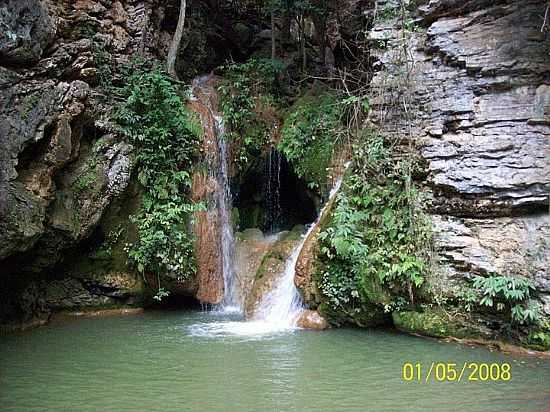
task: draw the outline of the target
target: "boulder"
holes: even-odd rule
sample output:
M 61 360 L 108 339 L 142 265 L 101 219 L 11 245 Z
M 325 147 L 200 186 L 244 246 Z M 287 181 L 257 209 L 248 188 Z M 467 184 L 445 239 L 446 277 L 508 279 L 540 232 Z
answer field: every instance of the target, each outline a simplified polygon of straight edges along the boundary
M 400 330 L 409 333 L 416 333 L 427 336 L 436 337 L 446 337 L 451 336 L 459 338 L 477 338 L 481 337 L 489 339 L 494 336 L 493 332 L 488 328 L 468 315 L 455 314 L 454 316 L 439 308 L 434 308 L 430 309 L 426 308 L 424 311 L 412 311 L 394 312 L 392 315 L 395 327 Z
M 304 310 L 300 315 L 297 321 L 297 326 L 304 329 L 319 330 L 323 330 L 328 328 L 329 324 L 327 320 L 321 315 L 317 311 L 311 310 Z

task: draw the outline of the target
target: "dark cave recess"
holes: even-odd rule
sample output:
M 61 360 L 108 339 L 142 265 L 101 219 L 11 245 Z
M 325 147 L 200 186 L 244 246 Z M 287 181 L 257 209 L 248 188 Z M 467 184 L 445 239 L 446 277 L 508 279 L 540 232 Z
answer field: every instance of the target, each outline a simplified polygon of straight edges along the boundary
M 234 192 L 234 214 L 238 214 L 237 227 L 241 231 L 250 228 L 259 228 L 265 233 L 271 233 L 290 229 L 296 225 L 308 224 L 314 221 L 317 215 L 317 206 L 319 201 L 302 180 L 298 178 L 285 158 L 276 149 L 272 148 L 257 160 L 243 177 L 239 186 Z

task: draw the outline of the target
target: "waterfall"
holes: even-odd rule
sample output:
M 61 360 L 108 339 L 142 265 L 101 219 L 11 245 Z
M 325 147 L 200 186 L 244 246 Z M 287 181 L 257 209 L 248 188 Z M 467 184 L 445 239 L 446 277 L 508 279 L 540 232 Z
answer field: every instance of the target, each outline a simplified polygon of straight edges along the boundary
M 231 217 L 232 205 L 229 171 L 229 151 L 222 117 L 216 114 L 212 100 L 214 89 L 208 85 L 211 76 L 204 76 L 194 80 L 195 101 L 200 101 L 207 113 L 201 115 L 203 122 L 210 125 L 211 138 L 205 142 L 216 156 L 208 156 L 209 173 L 216 183 L 211 199 L 216 206 L 219 228 L 219 236 L 224 292 L 219 307 L 222 312 L 231 312 L 242 313 L 244 305 L 244 295 L 239 276 L 234 267 L 234 258 L 235 242 Z M 305 242 L 318 224 L 327 207 L 339 189 L 342 181 L 341 177 L 333 187 L 328 198 L 317 219 L 310 227 L 293 250 L 285 265 L 284 271 L 274 285 L 271 291 L 264 295 L 251 322 L 226 322 L 213 324 L 205 328 L 204 325 L 198 325 L 197 331 L 213 334 L 231 333 L 253 335 L 295 329 L 297 321 L 303 309 L 303 302 L 294 282 L 296 264 Z M 267 184 L 264 188 L 267 197 L 268 223 L 271 230 L 275 230 L 281 214 L 280 194 L 281 154 L 271 147 L 267 167 Z
M 318 224 L 321 217 L 341 186 L 342 179 L 339 179 L 331 190 L 329 198 L 322 209 L 317 219 L 310 227 L 305 235 L 303 235 L 299 243 L 293 250 L 286 263 L 284 272 L 275 284 L 272 290 L 264 296 L 253 319 L 249 321 L 221 321 L 196 324 L 188 327 L 192 336 L 213 337 L 232 335 L 251 337 L 259 337 L 263 335 L 295 330 L 296 324 L 303 309 L 303 302 L 294 282 L 296 264 L 301 251 L 307 239 Z
M 278 280 L 271 291 L 264 296 L 256 313 L 254 319 L 258 321 L 264 322 L 274 330 L 282 330 L 294 328 L 303 308 L 303 303 L 300 295 L 294 283 L 295 271 L 296 264 L 301 251 L 306 241 L 319 222 L 324 213 L 326 208 L 341 186 L 342 177 L 335 184 L 330 193 L 329 198 L 320 212 L 318 218 L 309 228 L 306 234 L 302 236 L 301 240 L 293 250 L 285 265 L 284 273 Z
M 276 232 L 279 227 L 281 215 L 280 193 L 281 155 L 274 147 L 271 147 L 269 152 L 267 161 L 265 167 L 265 172 L 264 188 L 265 198 L 264 203 L 266 212 L 265 221 L 265 228 L 267 229 L 272 233 Z
M 216 191 L 216 201 L 219 212 L 221 231 L 221 236 L 222 268 L 224 283 L 224 296 L 221 304 L 224 311 L 241 311 L 243 306 L 243 298 L 237 275 L 234 269 L 233 256 L 234 258 L 234 238 L 232 221 L 231 217 L 232 203 L 228 170 L 228 153 L 227 142 L 225 137 L 223 119 L 219 116 L 215 116 L 216 122 L 216 134 L 218 141 L 219 169 L 216 177 L 218 183 L 218 187 Z
M 211 242 L 216 244 L 211 247 L 219 247 L 219 264 L 208 272 L 223 277 L 223 297 L 218 295 L 221 300 L 218 306 L 222 311 L 235 312 L 241 312 L 243 307 L 243 293 L 237 274 L 234 269 L 234 238 L 232 220 L 232 200 L 230 187 L 229 166 L 229 151 L 225 133 L 225 129 L 222 117 L 216 113 L 217 100 L 215 88 L 215 79 L 210 75 L 197 77 L 193 82 L 193 96 L 191 100 L 195 102 L 205 131 L 206 163 L 208 168 L 209 177 L 214 181 L 213 189 L 208 196 L 209 209 L 215 217 L 205 223 L 215 226 L 218 230 L 214 229 L 215 235 Z

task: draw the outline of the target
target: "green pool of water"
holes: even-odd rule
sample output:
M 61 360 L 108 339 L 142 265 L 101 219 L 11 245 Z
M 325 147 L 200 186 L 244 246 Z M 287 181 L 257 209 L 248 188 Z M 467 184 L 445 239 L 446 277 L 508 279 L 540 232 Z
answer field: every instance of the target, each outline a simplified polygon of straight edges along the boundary
M 330 330 L 325 332 L 303 331 L 255 335 L 248 330 L 240 335 L 226 333 L 233 325 L 226 316 L 199 312 L 148 312 L 134 316 L 87 319 L 52 325 L 28 332 L 0 337 L 0 411 L 329 411 L 550 411 L 550 360 L 512 357 L 484 349 L 445 343 L 384 331 L 347 329 Z M 432 361 L 462 363 L 464 362 L 511 363 L 512 379 L 508 382 L 405 382 L 402 377 L 403 362 L 421 362 L 428 367 Z

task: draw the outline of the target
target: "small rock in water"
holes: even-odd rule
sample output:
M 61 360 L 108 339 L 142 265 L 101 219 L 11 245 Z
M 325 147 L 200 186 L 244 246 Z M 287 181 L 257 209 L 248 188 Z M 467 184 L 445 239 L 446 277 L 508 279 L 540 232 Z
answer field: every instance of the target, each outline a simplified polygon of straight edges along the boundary
M 310 310 L 304 310 L 298 319 L 297 324 L 298 327 L 306 329 L 319 330 L 323 330 L 329 327 L 327 320 L 316 311 Z

